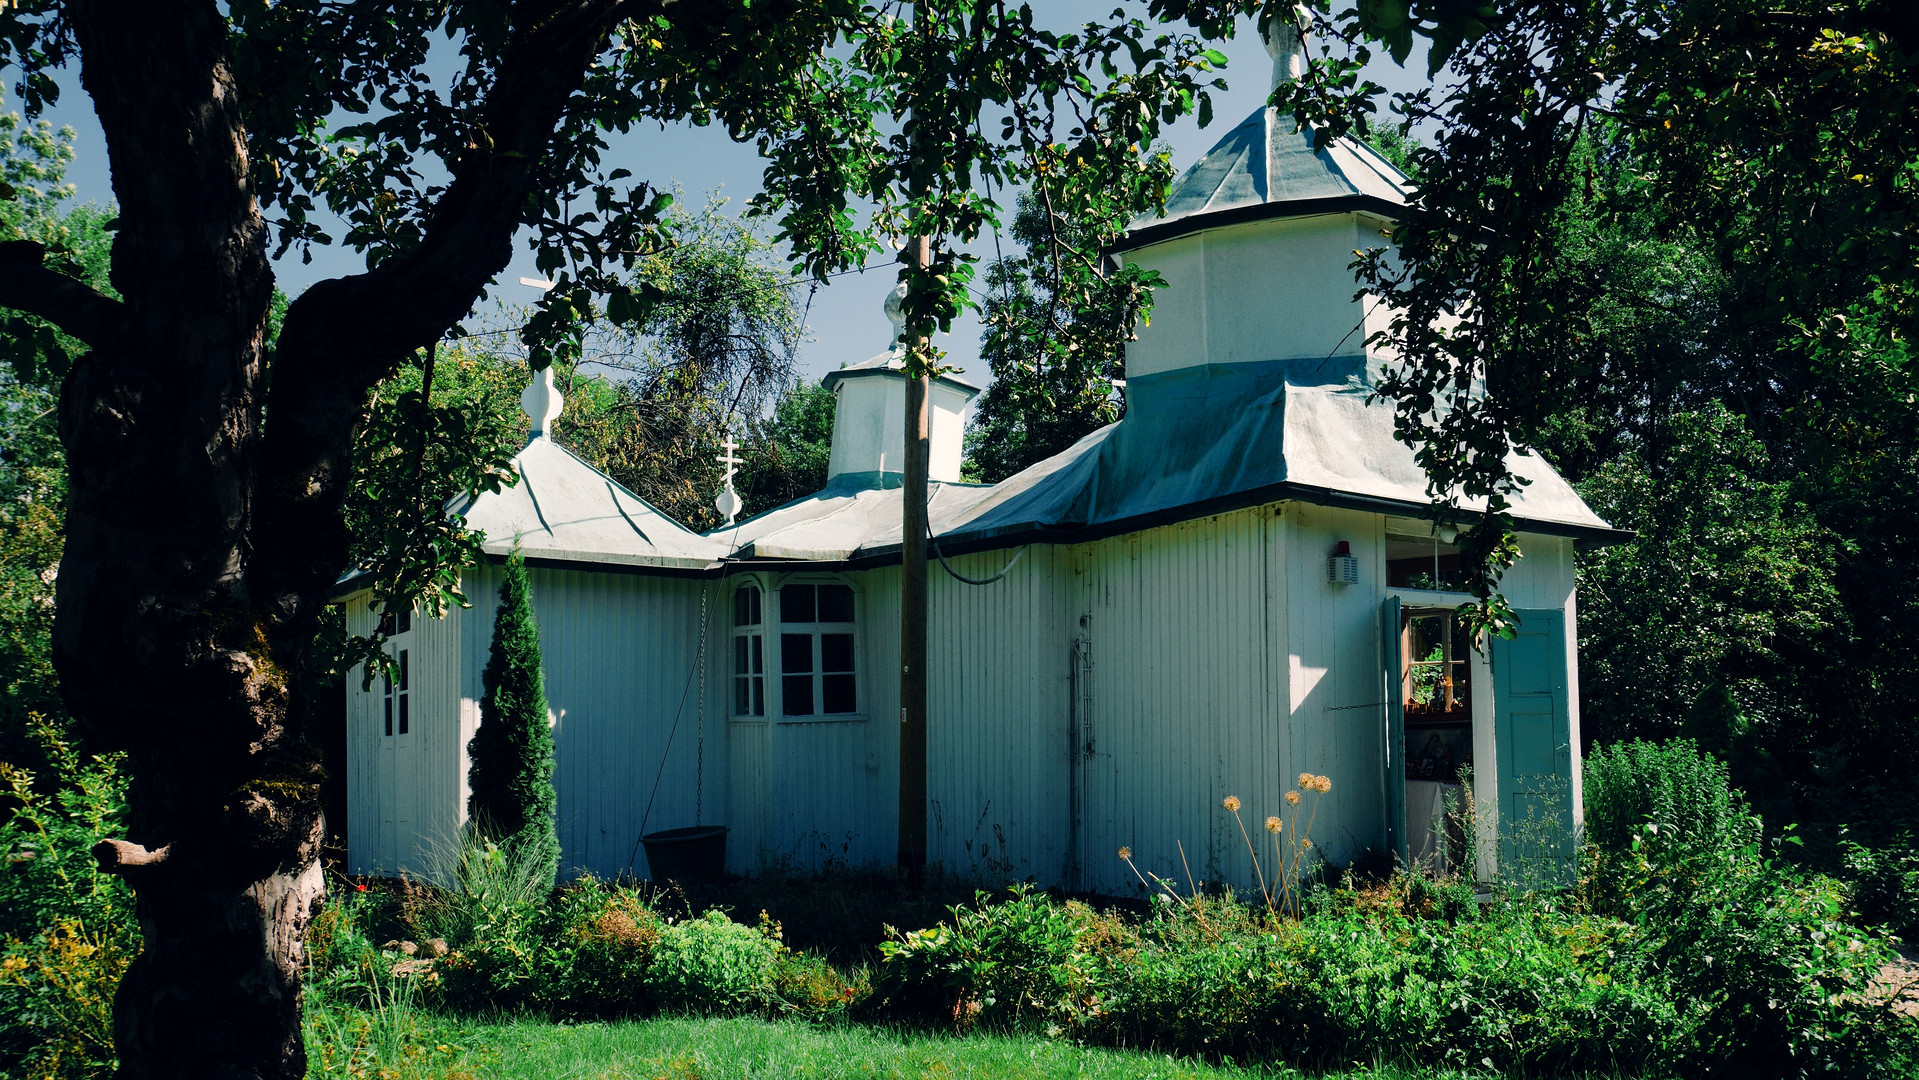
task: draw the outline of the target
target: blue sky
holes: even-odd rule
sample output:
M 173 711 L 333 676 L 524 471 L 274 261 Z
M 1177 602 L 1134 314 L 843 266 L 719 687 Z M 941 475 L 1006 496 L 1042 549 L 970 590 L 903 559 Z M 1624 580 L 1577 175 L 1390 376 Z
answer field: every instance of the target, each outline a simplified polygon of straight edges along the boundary
M 761 161 L 751 145 L 732 142 L 721 128 L 678 124 L 617 137 L 607 166 L 624 168 L 664 189 L 678 185 L 695 208 L 713 193 L 730 200 L 729 210 L 737 210 L 760 189 Z M 884 347 L 890 328 L 879 307 L 897 272 L 891 262 L 833 279 L 813 293 L 808 314 L 809 335 L 797 359 L 799 374 L 813 379 L 837 367 L 872 356 Z M 1263 104 L 1272 65 L 1249 21 L 1235 39 L 1220 46 L 1230 59 L 1225 74 L 1230 89 L 1214 93 L 1214 122 L 1205 130 L 1190 116 L 1166 132 L 1178 169 L 1187 167 L 1244 117 Z M 110 202 L 112 195 L 101 131 L 73 72 L 63 77 L 62 103 L 47 116 L 55 125 L 71 125 L 78 135 L 76 161 L 70 175 L 82 201 Z M 279 287 L 294 296 L 317 280 L 359 271 L 365 267 L 353 251 L 315 250 L 313 263 L 303 264 L 293 251 L 275 265 Z M 1107 0 L 1040 0 L 1033 5 L 1039 18 L 1060 29 L 1107 16 L 1115 6 L 1143 9 L 1142 3 Z M 938 343 L 973 382 L 985 383 L 987 373 L 979 362 L 979 323 L 969 313 Z M 524 236 L 516 242 L 516 256 L 494 293 L 509 303 L 531 302 L 536 291 L 517 284 L 519 277 L 536 275 Z M 1387 60 L 1375 61 L 1372 77 L 1393 89 L 1408 89 L 1423 83 L 1423 49 L 1402 71 Z M 993 237 L 987 236 L 973 250 L 985 258 L 993 257 Z

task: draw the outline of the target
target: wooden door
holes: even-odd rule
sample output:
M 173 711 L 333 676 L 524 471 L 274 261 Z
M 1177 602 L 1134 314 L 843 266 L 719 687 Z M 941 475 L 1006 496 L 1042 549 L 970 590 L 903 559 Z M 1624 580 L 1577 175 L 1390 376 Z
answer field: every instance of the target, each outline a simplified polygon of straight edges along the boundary
M 1494 685 L 1494 724 L 1498 757 L 1497 770 L 1501 874 L 1537 885 L 1563 879 L 1570 873 L 1573 837 L 1570 733 L 1565 616 L 1561 610 L 1517 610 L 1518 631 L 1512 639 L 1493 638 L 1491 651 Z

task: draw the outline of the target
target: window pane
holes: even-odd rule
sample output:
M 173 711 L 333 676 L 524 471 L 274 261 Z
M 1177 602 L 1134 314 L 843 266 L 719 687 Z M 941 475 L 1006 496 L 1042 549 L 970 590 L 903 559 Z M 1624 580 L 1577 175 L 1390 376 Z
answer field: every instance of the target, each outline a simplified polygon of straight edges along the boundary
M 764 673 L 764 660 L 763 637 L 757 633 L 749 636 L 750 644 L 750 650 L 751 672 L 756 675 Z
M 403 735 L 409 732 L 409 709 L 410 695 L 403 693 L 397 697 L 399 709 L 398 733 Z
M 749 646 L 749 635 L 735 635 L 734 640 L 733 672 L 737 675 L 750 673 Z
M 760 592 L 757 587 L 747 586 L 741 588 L 735 593 L 734 608 L 734 626 L 758 625 L 761 621 L 760 606 Z
M 741 676 L 736 676 L 734 681 L 735 685 L 733 708 L 733 715 L 753 715 L 750 711 L 751 699 L 751 684 L 753 680 L 749 677 Z
M 760 678 L 751 679 L 752 687 L 752 706 L 750 714 L 756 716 L 764 715 L 765 709 L 764 697 L 765 693 L 764 680 Z
M 782 683 L 784 714 L 792 716 L 813 714 L 815 710 L 812 696 L 813 680 L 810 675 L 784 676 Z
M 394 705 L 392 697 L 388 696 L 384 700 L 384 734 L 391 737 L 394 733 Z
M 850 672 L 854 670 L 853 653 L 853 634 L 832 634 L 821 634 L 822 672 Z
M 403 693 L 409 689 L 409 651 L 402 649 L 399 654 L 399 667 L 400 671 L 399 690 Z
M 815 621 L 815 587 L 810 585 L 788 585 L 781 588 L 781 614 L 782 622 L 791 623 L 809 623 Z
M 822 675 L 823 691 L 823 712 L 829 714 L 843 714 L 856 712 L 855 679 L 852 674 Z
M 410 607 L 398 614 L 398 620 L 397 633 L 402 634 L 409 632 L 411 628 L 412 612 Z
M 824 585 L 818 587 L 818 622 L 854 622 L 853 592 L 850 587 L 841 585 Z
M 781 634 L 781 666 L 783 674 L 788 675 L 809 673 L 813 671 L 813 636 L 809 634 Z

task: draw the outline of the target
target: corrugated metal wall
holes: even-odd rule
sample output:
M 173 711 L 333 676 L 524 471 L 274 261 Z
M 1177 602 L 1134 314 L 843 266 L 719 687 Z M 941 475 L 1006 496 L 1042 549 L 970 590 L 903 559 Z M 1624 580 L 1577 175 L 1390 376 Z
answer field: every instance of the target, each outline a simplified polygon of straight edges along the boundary
M 1239 828 L 1220 804 L 1227 795 L 1239 796 L 1249 827 L 1280 808 L 1281 777 L 1291 762 L 1285 710 L 1286 584 L 1276 557 L 1285 544 L 1271 510 L 1253 510 L 1188 522 L 1107 540 L 1082 549 L 1076 575 L 1090 642 L 1087 809 L 1082 844 L 1088 886 L 1106 891 L 1136 889 L 1134 872 L 1117 858 L 1117 848 L 1129 845 L 1139 868 L 1176 880 L 1251 882 L 1255 879 Z
M 1126 844 L 1142 867 L 1172 878 L 1254 882 L 1243 839 L 1220 800 L 1234 794 L 1265 859 L 1264 821 L 1303 770 L 1333 778 L 1312 830 L 1321 852 L 1338 861 L 1384 840 L 1384 678 L 1377 611 L 1384 592 L 1383 519 L 1377 515 L 1291 503 L 1226 514 L 1083 545 L 1034 547 L 1001 582 L 971 587 L 930 565 L 929 856 L 956 872 L 1126 892 L 1138 885 L 1115 851 Z M 897 568 L 840 575 L 752 575 L 770 593 L 789 580 L 843 581 L 856 587 L 860 713 L 850 720 L 729 720 L 730 594 L 740 583 L 538 569 L 532 575 L 557 746 L 564 864 L 604 875 L 647 871 L 638 832 L 695 823 L 730 824 L 729 869 L 891 862 L 895 849 L 898 734 Z M 416 764 L 380 764 L 378 694 L 349 693 L 351 856 L 356 868 L 394 868 L 415 855 L 371 823 L 404 813 L 450 835 L 465 811 L 464 745 L 474 732 L 497 595 L 498 569 L 484 568 L 466 579 L 473 607 L 422 635 L 421 654 L 451 677 L 456 649 L 464 682 L 430 713 L 447 732 L 423 739 Z M 1571 607 L 1570 542 L 1530 535 L 1505 587 L 1517 606 Z M 1350 542 L 1363 576 L 1356 586 L 1328 584 L 1325 559 L 1339 540 Z M 968 577 L 995 574 L 1013 552 L 999 550 L 951 560 Z M 1076 716 L 1081 724 L 1079 835 L 1072 836 L 1074 766 L 1068 731 Z M 708 602 L 704 697 L 698 664 L 702 597 Z M 399 773 L 412 776 L 420 810 L 397 798 Z M 355 633 L 370 625 L 364 602 L 348 605 Z M 702 714 L 705 734 L 703 795 L 696 781 Z
M 388 645 L 389 654 L 408 653 L 408 733 L 385 736 L 385 697 L 382 682 L 376 678 L 369 690 L 361 691 L 361 668 L 348 672 L 347 709 L 348 868 L 353 873 L 426 873 L 437 854 L 457 833 L 463 805 L 464 757 L 460 731 L 458 668 L 462 622 L 456 618 L 438 620 L 416 616 L 408 633 L 395 636 Z M 371 634 L 375 620 L 365 596 L 347 603 L 348 633 Z
M 546 696 L 553 721 L 563 873 L 584 869 L 601 876 L 647 872 L 644 851 L 634 849 L 640 832 L 721 822 L 727 810 L 725 729 L 705 716 L 703 753 L 701 687 L 711 696 L 718 691 L 710 672 L 703 685 L 699 664 L 703 598 L 709 640 L 715 640 L 723 622 L 718 582 L 613 573 L 592 573 L 536 568 L 530 571 L 533 601 L 541 632 Z M 476 719 L 497 596 L 498 570 L 491 570 L 468 587 L 475 606 L 467 617 L 484 629 L 468 636 L 466 695 Z M 696 768 L 704 758 L 703 787 Z

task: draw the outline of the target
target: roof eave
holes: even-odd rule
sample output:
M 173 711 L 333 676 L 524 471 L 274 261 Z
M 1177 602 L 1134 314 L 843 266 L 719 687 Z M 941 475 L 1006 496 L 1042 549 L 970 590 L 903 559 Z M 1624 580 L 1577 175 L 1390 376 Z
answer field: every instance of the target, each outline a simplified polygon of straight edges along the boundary
M 1391 221 L 1398 221 L 1406 211 L 1405 205 L 1374 195 L 1355 193 L 1344 195 L 1276 202 L 1265 202 L 1191 214 L 1159 222 L 1124 234 L 1107 249 L 1109 253 L 1126 252 L 1210 229 L 1264 220 L 1360 212 L 1374 214 Z

